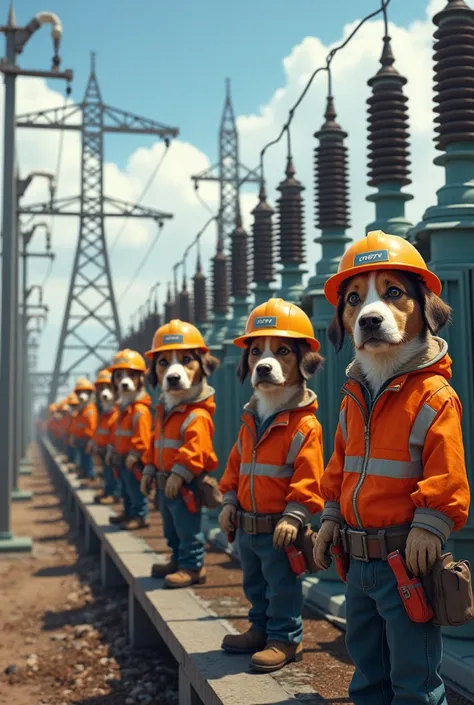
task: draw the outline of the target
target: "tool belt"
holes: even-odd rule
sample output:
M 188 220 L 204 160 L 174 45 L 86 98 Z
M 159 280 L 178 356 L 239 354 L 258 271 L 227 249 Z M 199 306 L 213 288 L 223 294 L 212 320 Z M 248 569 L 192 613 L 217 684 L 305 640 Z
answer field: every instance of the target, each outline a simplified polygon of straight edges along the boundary
M 280 520 L 282 516 L 281 514 L 275 514 L 261 515 L 238 510 L 234 522 L 236 527 L 248 534 L 252 535 L 261 534 L 271 534 Z
M 410 529 L 410 525 L 402 525 L 388 527 L 384 529 L 372 529 L 360 530 L 347 527 L 341 529 L 341 541 L 344 552 L 348 554 L 353 558 L 362 561 L 367 562 L 371 560 L 387 560 L 387 556 L 394 551 L 404 552 L 408 535 Z

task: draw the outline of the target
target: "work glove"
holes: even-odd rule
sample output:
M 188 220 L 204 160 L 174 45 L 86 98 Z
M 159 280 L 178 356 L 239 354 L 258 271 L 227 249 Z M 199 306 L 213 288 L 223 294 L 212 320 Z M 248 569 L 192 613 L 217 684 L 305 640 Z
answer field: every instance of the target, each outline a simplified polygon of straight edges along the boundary
M 91 438 L 87 443 L 86 448 L 86 452 L 91 455 L 92 455 L 95 449 L 95 444 L 93 440 Z
M 225 504 L 222 509 L 220 513 L 218 518 L 219 524 L 222 530 L 226 533 L 230 533 L 235 531 L 235 520 L 237 511 L 237 507 L 232 504 Z
M 129 453 L 126 458 L 125 463 L 125 465 L 128 470 L 132 470 L 134 465 L 138 462 L 138 459 L 136 455 Z
M 409 531 L 405 552 L 406 563 L 409 570 L 414 576 L 425 576 L 432 568 L 441 555 L 442 541 L 437 535 L 430 531 L 422 528 L 414 527 Z
M 301 527 L 301 522 L 296 518 L 289 516 L 283 516 L 278 523 L 274 531 L 273 538 L 273 544 L 275 548 L 280 549 L 288 546 L 293 543 L 297 536 L 299 528 Z
M 327 556 L 327 551 L 332 544 L 338 545 L 340 538 L 340 526 L 338 522 L 328 519 L 323 522 L 317 534 L 313 555 L 316 564 L 321 570 L 325 570 L 329 568 L 331 562 Z
M 165 488 L 165 496 L 169 499 L 176 499 L 182 486 L 184 481 L 182 477 L 175 473 L 171 472 L 167 480 Z
M 150 492 L 152 488 L 155 478 L 156 474 L 156 470 L 154 466 L 150 464 L 145 466 L 142 476 L 140 486 L 141 491 L 143 495 L 147 496 Z

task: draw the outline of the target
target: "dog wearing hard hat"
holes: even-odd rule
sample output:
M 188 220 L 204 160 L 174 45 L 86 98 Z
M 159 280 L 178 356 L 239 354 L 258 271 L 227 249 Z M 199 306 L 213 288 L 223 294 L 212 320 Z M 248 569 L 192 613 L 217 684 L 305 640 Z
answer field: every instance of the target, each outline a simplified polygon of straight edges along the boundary
M 112 443 L 114 430 L 118 415 L 118 408 L 112 386 L 112 374 L 107 368 L 99 372 L 95 381 L 96 396 L 99 407 L 99 418 L 96 430 L 89 449 L 98 459 L 102 467 L 104 484 L 103 490 L 95 496 L 94 501 L 99 504 L 106 505 L 116 504 L 121 496 L 121 492 L 118 479 L 111 464 L 106 462 L 107 448 Z
M 249 316 L 244 334 L 233 342 L 243 350 L 238 373 L 242 383 L 249 374 L 254 393 L 244 410 L 237 440 L 231 451 L 220 485 L 224 505 L 219 520 L 222 529 L 232 536 L 236 532 L 243 572 L 243 588 L 251 607 L 249 614 L 250 628 L 243 634 L 226 636 L 221 647 L 230 653 L 253 653 L 250 663 L 251 670 L 266 672 L 278 670 L 288 662 L 302 660 L 303 600 L 301 581 L 297 579 L 307 566 L 296 569 L 292 557 L 295 553 L 295 543 L 305 533 L 311 517 L 324 508 L 319 486 L 323 470 L 322 429 L 315 415 L 317 408 L 316 396 L 305 384 L 321 365 L 320 347 L 308 316 L 296 305 L 274 298 L 256 308 Z
M 218 365 L 218 360 L 211 355 L 199 330 L 189 323 L 174 319 L 158 329 L 154 336 L 151 350 L 144 354 L 151 362 L 149 381 L 153 387 L 161 386 L 162 397 L 157 409 L 154 433 L 148 450 L 144 457 L 145 468 L 142 483 L 142 490 L 145 495 L 150 491 L 152 483 L 156 480 L 158 506 L 162 515 L 165 538 L 172 553 L 170 561 L 152 566 L 152 577 L 163 578 L 166 588 L 182 588 L 205 582 L 204 543 L 201 531 L 201 499 L 200 484 L 204 475 L 215 470 L 218 464 L 213 445 L 214 426 L 213 417 L 215 411 L 214 390 L 206 381 Z
M 77 394 L 73 391 L 68 395 L 67 400 L 69 408 L 66 418 L 64 422 L 64 427 L 66 450 L 69 471 L 75 471 L 78 463 L 78 452 L 74 445 L 73 436 L 73 431 L 75 420 L 80 402 Z
M 428 268 L 415 247 L 402 238 L 375 231 L 348 248 L 341 260 L 338 273 L 327 280 L 324 295 L 337 309 L 327 335 L 338 352 L 346 334 L 352 338 L 356 357 L 348 368 L 333 453 L 320 484 L 326 502 L 314 555 L 320 568 L 328 567 L 327 551 L 332 544 L 344 553 L 347 586 L 346 599 L 347 647 L 356 667 L 348 693 L 355 705 L 387 703 L 446 704 L 443 682 L 439 674 L 442 651 L 441 631 L 430 622 L 414 622 L 408 615 L 392 566 L 404 556 L 409 576 L 425 576 L 437 561 L 451 532 L 463 528 L 468 516 L 469 491 L 464 458 L 460 400 L 450 385 L 451 363 L 446 344 L 436 333 L 450 319 L 450 308 L 439 298 L 442 283 Z
M 70 430 L 71 434 L 71 441 L 78 454 L 79 476 L 83 481 L 85 485 L 95 478 L 93 459 L 89 451 L 89 443 L 94 435 L 97 424 L 98 414 L 94 399 L 95 386 L 88 380 L 84 377 L 78 379 L 74 387 L 74 391 L 78 398 L 77 412 L 74 417 Z
M 151 400 L 145 389 L 146 364 L 144 358 L 136 351 L 125 349 L 116 354 L 109 369 L 112 375 L 112 384 L 114 392 L 118 399 L 118 414 L 111 432 L 111 438 L 105 460 L 106 464 L 112 466 L 117 472 L 121 486 L 124 502 L 123 510 L 119 515 L 111 516 L 109 520 L 112 525 L 116 525 L 125 530 L 135 530 L 148 527 L 148 504 L 140 489 L 143 467 L 142 458 L 150 443 L 152 421 L 150 408 Z

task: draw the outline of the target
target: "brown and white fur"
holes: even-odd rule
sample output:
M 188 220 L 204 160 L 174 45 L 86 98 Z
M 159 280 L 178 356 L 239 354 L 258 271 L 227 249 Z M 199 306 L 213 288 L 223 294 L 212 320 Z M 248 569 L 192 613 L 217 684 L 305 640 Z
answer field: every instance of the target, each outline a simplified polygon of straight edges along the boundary
M 101 405 L 102 409 L 105 411 L 110 411 L 113 407 L 115 402 L 114 393 L 111 385 L 105 384 L 97 385 L 96 392 L 96 396 Z
M 193 401 L 201 395 L 207 377 L 211 375 L 219 365 L 219 360 L 208 353 L 203 353 L 197 349 L 190 350 L 175 350 L 165 351 L 155 354 L 148 375 L 149 382 L 153 387 L 160 386 L 163 391 L 163 396 L 166 412 L 180 404 Z
M 426 288 L 420 278 L 412 273 L 389 269 L 357 275 L 344 282 L 340 292 L 336 313 L 328 329 L 328 337 L 338 352 L 342 348 L 346 332 L 352 337 L 355 350 L 355 358 L 372 393 L 376 394 L 385 382 L 392 377 L 412 359 L 423 353 L 429 346 L 431 338 L 450 320 L 450 308 L 437 296 Z
M 78 410 L 81 410 L 85 408 L 89 402 L 94 400 L 94 394 L 93 392 L 84 390 L 84 391 L 77 392 L 77 396 L 79 400 Z
M 306 382 L 322 364 L 323 359 L 318 353 L 311 351 L 307 342 L 294 339 L 275 337 L 257 337 L 249 340 L 247 347 L 243 352 L 237 372 L 241 382 L 250 374 L 250 380 L 253 387 L 256 400 L 258 416 L 263 420 L 269 417 L 285 406 L 301 389 L 302 393 L 306 386 Z
M 138 371 L 127 369 L 120 369 L 118 370 L 114 370 L 112 378 L 112 386 L 118 400 L 119 404 L 123 407 L 133 403 L 138 397 L 143 390 L 144 386 L 144 374 Z

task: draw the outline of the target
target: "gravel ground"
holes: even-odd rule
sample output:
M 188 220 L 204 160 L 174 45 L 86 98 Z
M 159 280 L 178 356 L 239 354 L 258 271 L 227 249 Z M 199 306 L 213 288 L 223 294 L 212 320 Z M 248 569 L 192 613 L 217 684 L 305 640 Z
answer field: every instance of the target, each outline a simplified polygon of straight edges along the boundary
M 76 544 L 77 537 L 65 521 L 58 501 L 44 468 L 39 463 L 32 478 L 22 478 L 22 488 L 34 490 L 34 502 L 14 505 L 13 526 L 15 533 L 33 537 L 35 549 L 33 556 L 0 557 L 0 632 L 0 703 L 11 705 L 128 705 L 171 705 L 177 702 L 177 670 L 174 663 L 161 659 L 157 652 L 146 650 L 132 651 L 127 645 L 126 627 L 127 617 L 127 596 L 125 591 L 101 591 L 98 561 L 79 554 Z

